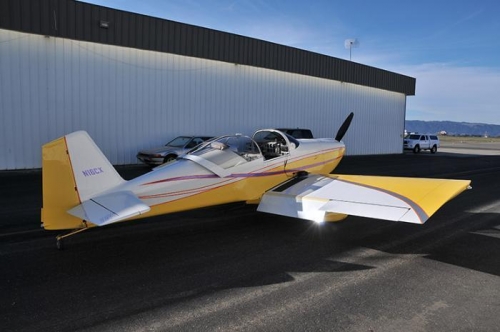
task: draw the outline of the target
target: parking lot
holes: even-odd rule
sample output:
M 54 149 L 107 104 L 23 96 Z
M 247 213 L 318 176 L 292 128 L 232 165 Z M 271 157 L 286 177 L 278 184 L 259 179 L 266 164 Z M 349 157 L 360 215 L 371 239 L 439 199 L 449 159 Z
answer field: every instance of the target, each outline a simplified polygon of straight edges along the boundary
M 236 204 L 152 218 L 92 230 L 68 239 L 65 251 L 55 249 L 55 234 L 40 229 L 41 174 L 38 170 L 0 172 L 2 208 L 0 212 L 0 294 L 0 325 L 4 331 L 65 331 L 69 330 L 122 331 L 152 330 L 225 331 L 319 331 L 497 331 L 500 324 L 500 156 L 490 154 L 494 149 L 468 151 L 464 148 L 443 146 L 437 153 L 345 157 L 336 173 L 471 179 L 473 188 L 449 202 L 423 226 L 352 217 L 340 223 L 318 226 L 299 220 L 256 212 L 254 206 Z M 118 167 L 124 178 L 131 178 L 148 170 L 145 166 Z

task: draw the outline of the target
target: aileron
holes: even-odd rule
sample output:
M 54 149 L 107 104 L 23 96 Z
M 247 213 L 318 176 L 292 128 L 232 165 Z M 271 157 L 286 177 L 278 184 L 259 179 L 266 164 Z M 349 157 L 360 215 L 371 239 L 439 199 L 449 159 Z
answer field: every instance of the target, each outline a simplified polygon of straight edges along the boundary
M 311 175 L 304 178 L 283 190 L 271 190 L 264 195 L 259 206 L 259 211 L 318 221 L 328 213 L 334 213 L 413 223 L 423 223 L 441 206 L 449 200 L 468 188 L 470 181 L 466 180 L 424 179 L 389 177 L 337 175 L 327 176 Z

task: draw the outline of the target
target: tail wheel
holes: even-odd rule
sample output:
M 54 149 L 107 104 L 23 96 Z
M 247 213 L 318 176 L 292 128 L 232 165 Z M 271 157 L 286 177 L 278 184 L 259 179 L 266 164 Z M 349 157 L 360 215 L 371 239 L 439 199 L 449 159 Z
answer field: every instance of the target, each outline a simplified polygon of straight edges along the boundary
M 432 152 L 430 153 L 434 153 L 433 154 L 437 152 L 437 146 L 435 145 L 433 145 L 430 151 Z
M 64 248 L 64 243 L 62 238 L 56 238 L 56 248 L 59 250 L 63 250 Z
M 420 147 L 421 146 L 417 145 L 413 148 L 413 152 L 415 153 L 419 153 L 420 151 Z

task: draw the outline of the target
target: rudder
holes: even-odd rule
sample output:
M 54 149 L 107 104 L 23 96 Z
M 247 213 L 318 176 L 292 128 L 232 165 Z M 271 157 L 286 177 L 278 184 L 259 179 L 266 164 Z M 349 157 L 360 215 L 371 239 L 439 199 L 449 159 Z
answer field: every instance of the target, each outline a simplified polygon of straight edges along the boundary
M 42 183 L 43 205 L 41 213 L 42 226 L 48 230 L 74 229 L 86 227 L 82 220 L 67 213 L 67 211 L 98 194 L 117 186 L 124 181 L 90 137 L 85 131 L 79 131 L 67 135 L 46 144 L 42 148 Z

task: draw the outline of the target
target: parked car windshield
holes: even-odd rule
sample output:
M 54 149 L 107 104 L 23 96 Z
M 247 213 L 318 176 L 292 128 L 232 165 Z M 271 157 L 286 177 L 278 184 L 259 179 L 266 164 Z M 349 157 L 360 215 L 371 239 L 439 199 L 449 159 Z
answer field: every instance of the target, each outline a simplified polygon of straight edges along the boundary
M 408 138 L 409 139 L 415 140 L 419 140 L 420 139 L 420 135 L 416 135 L 412 134 L 413 135 L 409 135 Z
M 191 139 L 191 137 L 189 137 L 179 136 L 166 144 L 165 146 L 178 147 L 184 147 Z
M 312 139 L 313 137 L 311 130 L 307 129 L 297 129 L 281 128 L 276 129 L 288 135 L 297 139 Z

